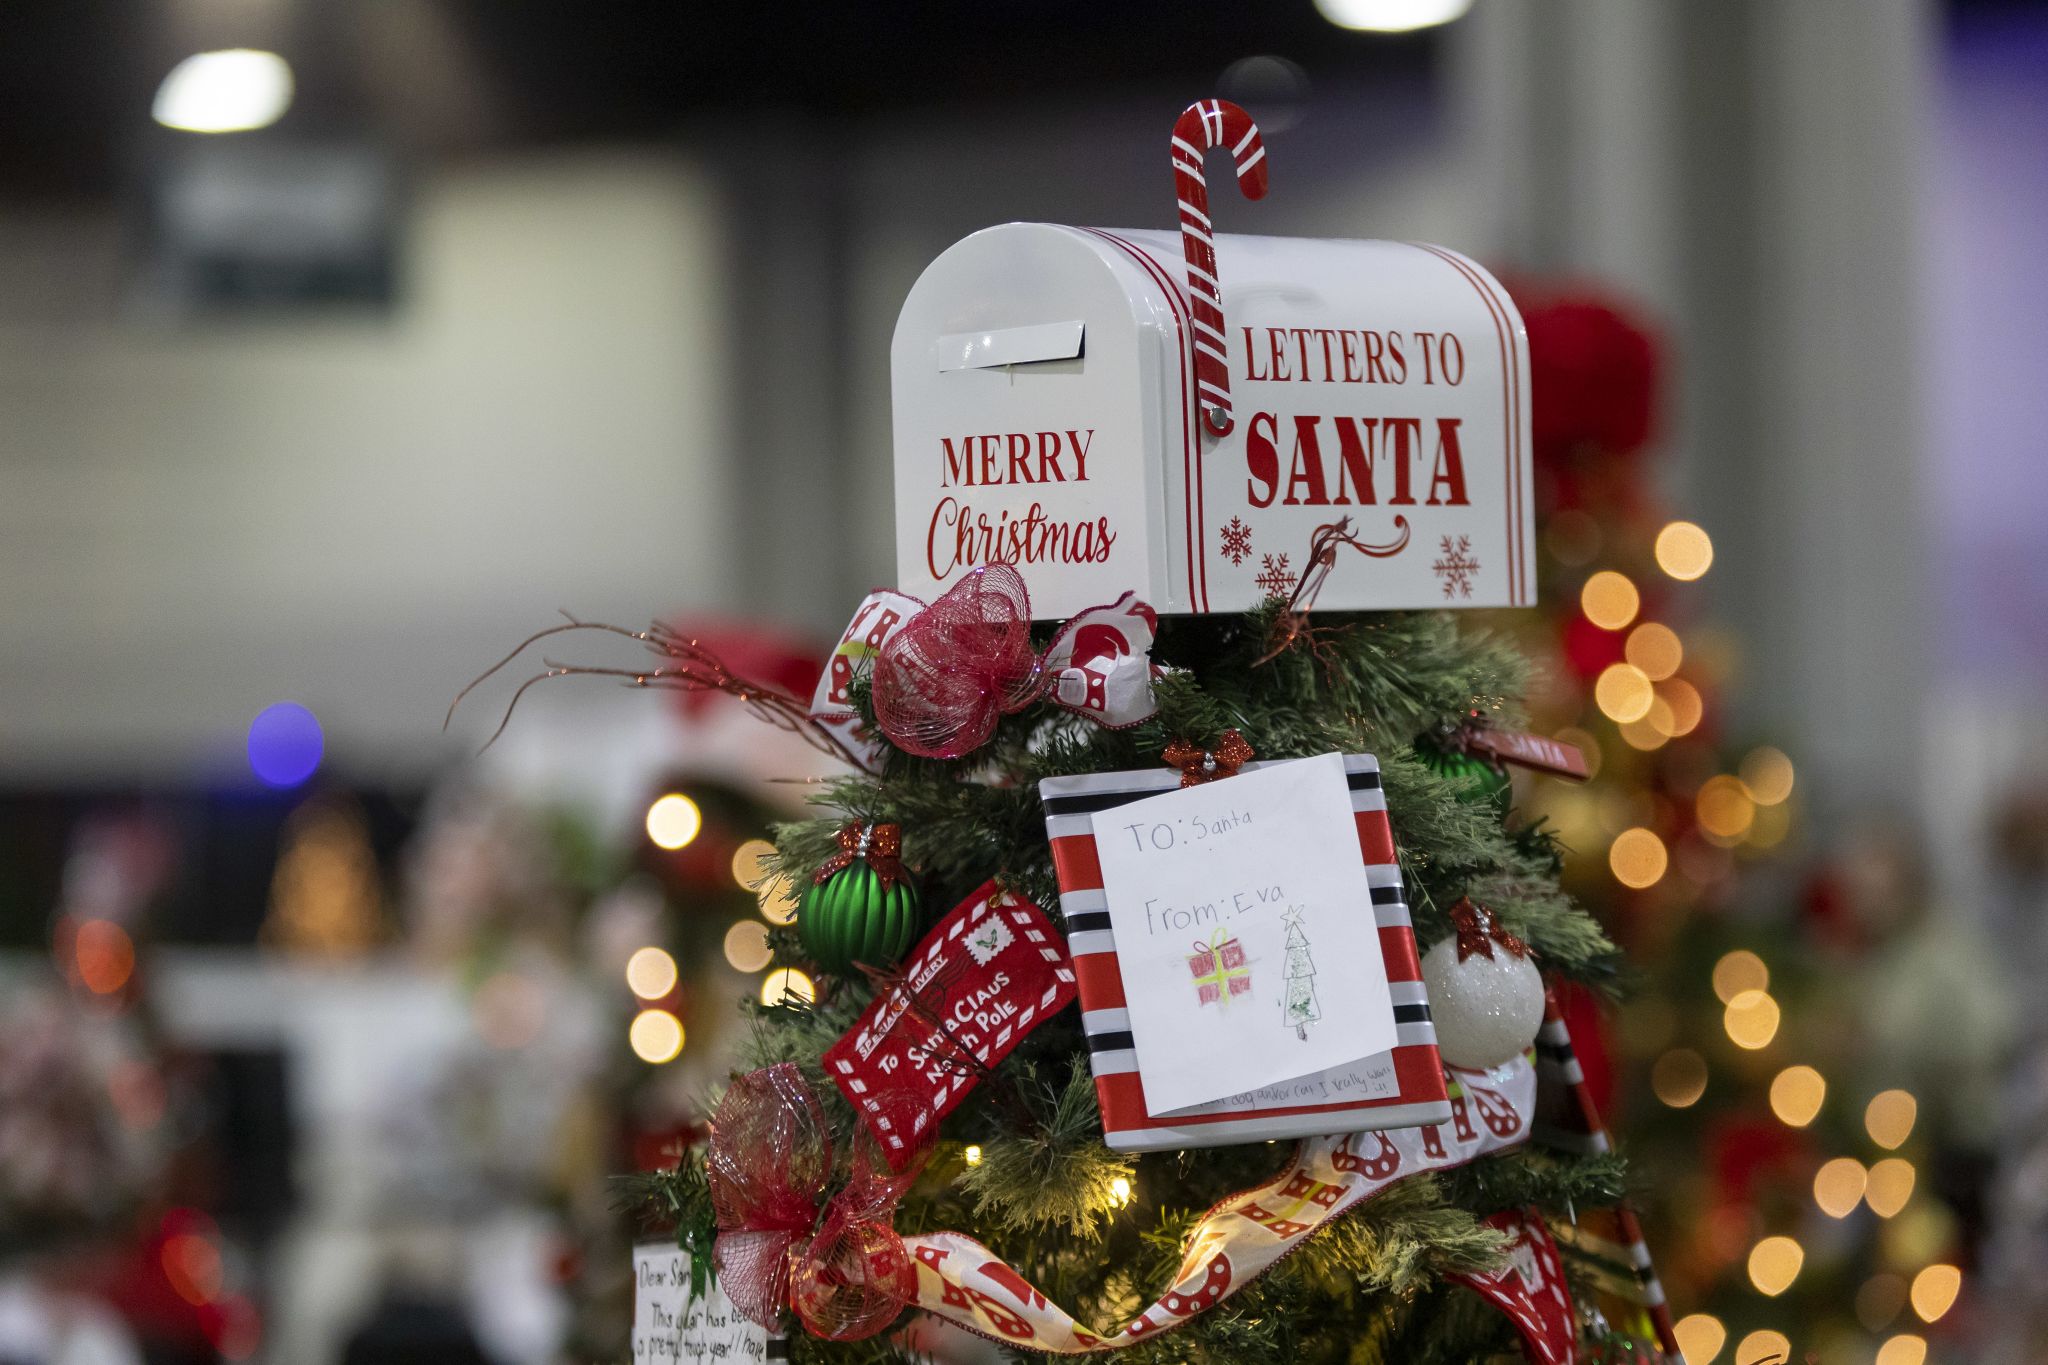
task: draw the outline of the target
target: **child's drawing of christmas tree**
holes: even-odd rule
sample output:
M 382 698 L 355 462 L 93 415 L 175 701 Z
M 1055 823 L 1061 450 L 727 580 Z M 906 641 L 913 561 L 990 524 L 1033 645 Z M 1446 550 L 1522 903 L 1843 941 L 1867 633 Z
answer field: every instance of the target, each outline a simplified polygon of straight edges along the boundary
M 1284 987 L 1282 1003 L 1284 1025 L 1293 1027 L 1299 1039 L 1306 1040 L 1307 1024 L 1321 1018 L 1314 987 L 1315 967 L 1309 951 L 1309 943 L 1301 924 L 1300 907 L 1290 907 L 1283 916 L 1286 932 L 1285 942 Z

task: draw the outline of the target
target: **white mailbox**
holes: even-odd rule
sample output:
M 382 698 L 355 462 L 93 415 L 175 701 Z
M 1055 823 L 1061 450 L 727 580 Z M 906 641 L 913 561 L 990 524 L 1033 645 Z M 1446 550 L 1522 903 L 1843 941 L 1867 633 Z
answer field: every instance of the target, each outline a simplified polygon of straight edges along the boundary
M 1163 613 L 1233 612 L 1294 590 L 1316 529 L 1348 517 L 1357 545 L 1342 550 L 1314 605 L 1325 610 L 1533 604 L 1526 338 L 1515 306 L 1491 274 L 1444 247 L 1405 243 L 1209 235 L 1199 147 L 1231 146 L 1246 193 L 1262 194 L 1265 168 L 1256 130 L 1236 106 L 1206 101 L 1183 114 L 1173 144 L 1182 231 L 1110 230 L 1025 222 L 992 227 L 961 240 L 926 268 L 903 305 L 891 349 L 899 588 L 931 599 L 978 563 L 1011 562 L 1025 575 L 1036 617 L 1064 617 L 1132 590 Z

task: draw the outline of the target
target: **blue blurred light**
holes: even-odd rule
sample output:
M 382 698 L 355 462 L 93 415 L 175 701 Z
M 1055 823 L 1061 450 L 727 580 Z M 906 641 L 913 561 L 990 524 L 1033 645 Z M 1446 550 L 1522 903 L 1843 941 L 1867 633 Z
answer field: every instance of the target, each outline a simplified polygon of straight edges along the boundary
M 247 750 L 250 767 L 261 781 L 274 788 L 292 788 L 306 781 L 318 767 L 324 752 L 324 737 L 318 721 L 306 707 L 293 702 L 278 702 L 257 713 L 248 730 Z

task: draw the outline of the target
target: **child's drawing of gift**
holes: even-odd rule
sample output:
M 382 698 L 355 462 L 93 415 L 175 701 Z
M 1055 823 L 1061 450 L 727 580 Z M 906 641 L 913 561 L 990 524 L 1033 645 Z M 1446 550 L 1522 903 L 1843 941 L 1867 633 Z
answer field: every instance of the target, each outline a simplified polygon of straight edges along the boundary
M 1232 998 L 1251 993 L 1251 977 L 1249 965 L 1242 942 L 1222 928 L 1218 929 L 1207 944 L 1197 941 L 1187 959 L 1197 990 L 1199 1004 L 1204 1005 L 1221 1002 L 1226 1009 Z

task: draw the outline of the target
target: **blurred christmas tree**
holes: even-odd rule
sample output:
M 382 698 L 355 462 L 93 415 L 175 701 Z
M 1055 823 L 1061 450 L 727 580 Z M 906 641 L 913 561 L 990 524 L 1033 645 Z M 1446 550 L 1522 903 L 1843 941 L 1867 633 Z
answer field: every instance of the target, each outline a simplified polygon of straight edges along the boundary
M 1594 771 L 1585 785 L 1537 781 L 1522 808 L 1545 821 L 1569 850 L 1564 881 L 1640 964 L 1644 978 L 1630 1005 L 1606 1019 L 1583 993 L 1565 1002 L 1595 1101 L 1616 1116 L 1690 1365 L 1786 1359 L 1921 1365 L 1958 1320 L 1960 1223 L 1939 1189 L 1934 1133 L 1970 1124 L 1970 1115 L 1919 1113 L 1936 1069 L 1959 1081 L 1958 1060 L 1990 1053 L 1996 1013 L 1959 1001 L 1950 1025 L 1897 1004 L 1901 986 L 1924 1000 L 1937 937 L 1924 914 L 1926 892 L 1903 833 L 1891 829 L 1832 860 L 1803 887 L 1792 867 L 1798 847 L 1794 763 L 1781 749 L 1729 733 L 1720 699 L 1736 678 L 1730 637 L 1697 621 L 1686 586 L 1709 572 L 1715 548 L 1702 527 L 1669 516 L 1655 489 L 1653 454 L 1661 359 L 1656 339 L 1609 299 L 1522 290 L 1531 350 L 1544 618 L 1528 648 L 1550 659 L 1549 687 L 1531 700 L 1538 724 L 1582 748 Z M 1942 1062 L 1924 1065 L 1929 1043 L 1946 1038 Z M 1984 1110 L 1989 1102 L 1964 1098 L 1945 1109 Z

